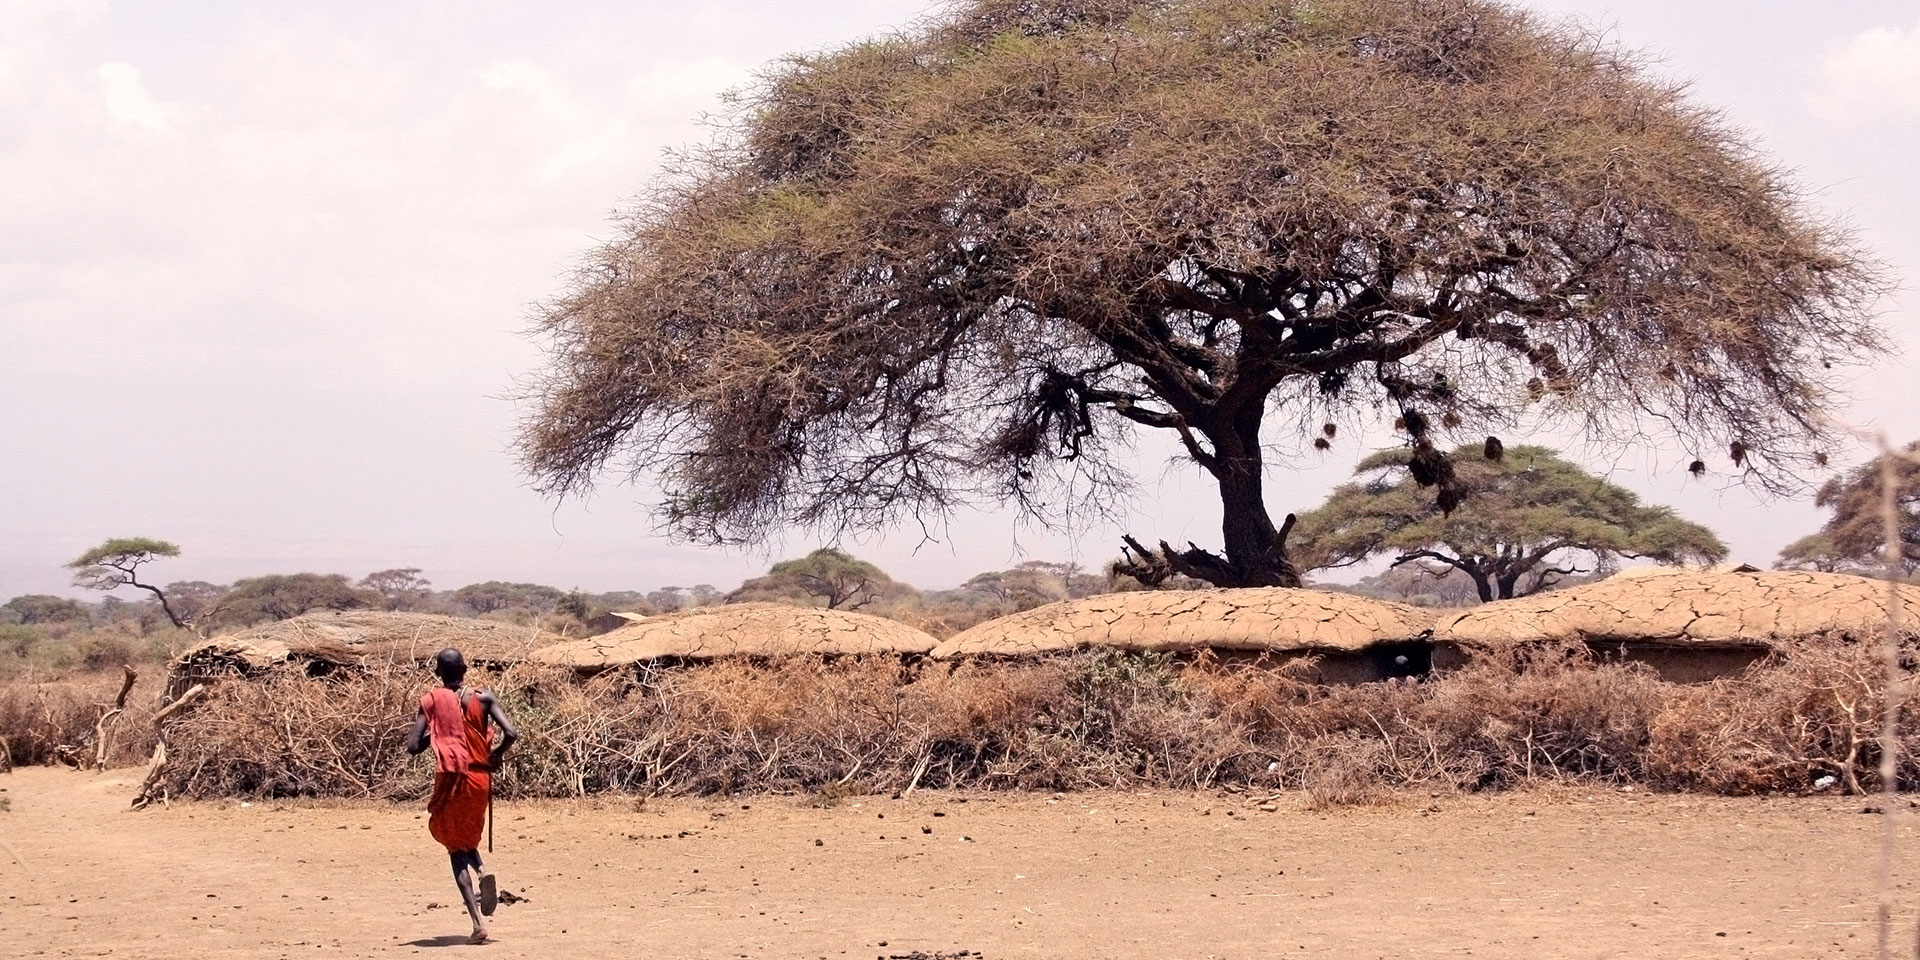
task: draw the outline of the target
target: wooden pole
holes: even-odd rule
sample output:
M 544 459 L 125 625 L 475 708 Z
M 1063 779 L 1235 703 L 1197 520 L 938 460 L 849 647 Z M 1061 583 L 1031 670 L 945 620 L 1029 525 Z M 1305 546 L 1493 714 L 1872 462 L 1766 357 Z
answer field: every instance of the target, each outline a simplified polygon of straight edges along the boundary
M 1887 600 L 1887 624 L 1882 648 L 1886 677 L 1880 745 L 1881 813 L 1883 832 L 1878 882 L 1876 958 L 1890 960 L 1892 918 L 1895 902 L 1892 872 L 1897 840 L 1899 721 L 1905 682 L 1900 663 L 1900 635 L 1902 604 L 1900 593 L 1904 558 L 1897 506 L 1896 452 L 1882 435 L 1880 439 L 1880 486 L 1884 544 L 1883 558 Z

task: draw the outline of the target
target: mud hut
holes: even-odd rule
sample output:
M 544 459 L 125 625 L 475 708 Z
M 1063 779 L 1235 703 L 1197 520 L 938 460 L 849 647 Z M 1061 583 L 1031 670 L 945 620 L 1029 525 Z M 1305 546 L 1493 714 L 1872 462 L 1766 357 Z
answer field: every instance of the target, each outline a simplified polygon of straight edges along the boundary
M 1781 645 L 1821 635 L 1869 641 L 1886 630 L 1887 585 L 1882 581 L 1848 575 L 1798 571 L 1690 571 L 1651 576 L 1617 577 L 1589 585 L 1492 603 L 1441 617 L 1432 634 L 1442 669 L 1479 651 L 1507 651 L 1528 643 L 1580 642 L 1602 656 L 1649 663 L 1666 679 L 1677 682 L 1701 681 L 1737 672 Z M 1902 622 L 1910 636 L 1920 625 L 1920 588 L 1901 585 Z
M 170 698 L 193 683 L 222 676 L 257 676 L 276 669 L 299 669 L 315 677 L 340 669 L 396 664 L 424 664 L 443 648 L 459 647 L 473 666 L 501 667 L 522 661 L 533 651 L 563 640 L 558 635 L 533 627 L 493 621 L 415 613 L 363 611 L 321 611 L 213 637 L 185 651 L 170 666 L 168 688 Z
M 1244 588 L 1116 593 L 1054 603 L 981 624 L 948 639 L 934 649 L 932 658 L 1033 656 L 1096 647 L 1190 656 L 1205 651 L 1229 660 L 1263 659 L 1279 665 L 1312 657 L 1304 672 L 1324 682 L 1359 682 L 1425 674 L 1430 667 L 1431 649 L 1426 637 L 1432 616 L 1412 607 L 1358 596 L 1309 589 Z
M 768 658 L 801 655 L 926 654 L 938 643 L 932 636 L 899 622 L 855 612 L 773 603 L 758 602 L 706 607 L 646 619 L 598 636 L 555 644 L 533 652 L 530 661 L 570 667 L 585 674 L 638 663 L 695 661 L 737 656 Z

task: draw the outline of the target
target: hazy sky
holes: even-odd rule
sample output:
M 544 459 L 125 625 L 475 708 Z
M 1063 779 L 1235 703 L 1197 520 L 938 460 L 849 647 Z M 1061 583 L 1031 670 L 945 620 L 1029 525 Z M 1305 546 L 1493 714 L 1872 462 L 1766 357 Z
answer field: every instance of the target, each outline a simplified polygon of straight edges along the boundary
M 599 590 L 710 582 L 727 588 L 777 555 L 814 547 L 803 535 L 758 551 L 723 551 L 673 543 L 652 534 L 647 488 L 608 486 L 592 502 L 555 507 L 525 488 L 509 455 L 515 378 L 537 368 L 538 346 L 523 336 L 529 305 L 556 292 L 581 251 L 609 235 L 608 213 L 652 176 L 662 149 L 704 138 L 697 119 L 725 90 L 780 53 L 825 47 L 911 21 L 923 0 L 739 0 L 723 5 L 647 2 L 81 2 L 0 0 L 0 599 L 27 592 L 73 593 L 59 564 L 107 536 L 163 536 L 186 549 L 155 576 L 223 581 L 255 573 L 421 567 L 442 587 L 496 577 Z M 1920 4 L 1913 0 L 1687 0 L 1534 0 L 1534 9 L 1607 27 L 1750 131 L 1809 187 L 1819 209 L 1850 221 L 1907 288 L 1884 306 L 1906 354 L 1863 373 L 1850 416 L 1907 440 L 1920 434 L 1908 361 L 1920 345 L 1920 273 Z M 1029 557 L 1100 563 L 1116 553 L 1117 528 L 1098 525 L 1069 534 L 1017 528 L 1008 514 L 960 513 L 937 544 L 915 531 L 848 544 L 910 582 L 935 588 Z M 1813 508 L 1686 478 L 1680 451 L 1641 447 L 1618 463 L 1575 449 L 1587 463 L 1721 531 L 1740 559 L 1760 564 L 1819 521 Z M 1148 445 L 1139 497 L 1127 526 L 1140 535 L 1219 543 L 1210 489 Z M 1345 438 L 1330 457 L 1299 457 L 1273 472 L 1269 502 L 1276 512 L 1313 506 L 1362 453 L 1363 438 Z

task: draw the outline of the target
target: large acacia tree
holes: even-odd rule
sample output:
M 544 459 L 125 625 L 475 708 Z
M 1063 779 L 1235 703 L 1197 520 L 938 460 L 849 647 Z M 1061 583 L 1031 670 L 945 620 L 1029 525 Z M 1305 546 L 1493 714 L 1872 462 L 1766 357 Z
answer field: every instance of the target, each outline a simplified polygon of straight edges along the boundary
M 1149 580 L 1184 573 L 1222 586 L 1299 583 L 1267 498 L 1268 443 L 1377 419 L 1397 422 L 1422 482 L 1453 498 L 1447 438 L 1477 437 L 1526 419 L 1618 440 L 1654 423 L 1691 453 L 1774 487 L 1787 486 L 1819 447 L 1833 369 L 1880 347 L 1869 313 L 1881 281 L 1841 232 L 1808 212 L 1791 182 L 1712 112 L 1601 39 L 1486 0 L 971 0 L 905 33 L 781 61 L 743 94 L 717 136 L 643 191 L 609 242 L 539 318 L 551 361 L 533 387 L 519 445 L 526 467 L 549 494 L 580 494 L 609 472 L 659 483 L 663 519 L 680 534 L 710 541 L 752 540 L 791 524 L 835 530 L 934 517 L 962 502 L 1011 501 L 1042 519 L 1085 504 L 1112 506 L 1126 486 L 1129 431 L 1166 431 L 1219 488 L 1223 549 L 1129 546 L 1131 571 Z
M 1298 565 L 1305 570 L 1347 566 L 1381 554 L 1394 557 L 1394 565 L 1432 562 L 1434 570 L 1456 569 L 1471 579 L 1482 602 L 1524 596 L 1551 587 L 1564 577 L 1610 570 L 1623 558 L 1646 559 L 1662 564 L 1716 563 L 1726 558 L 1727 548 L 1710 529 L 1680 517 L 1668 507 L 1641 503 L 1637 495 L 1566 460 L 1549 448 L 1527 445 L 1509 449 L 1485 445 L 1453 451 L 1454 485 L 1463 501 L 1450 510 L 1435 502 L 1410 474 L 1410 453 L 1404 449 L 1385 450 L 1362 460 L 1355 472 L 1366 479 L 1338 487 L 1323 505 L 1302 515 L 1295 536 Z

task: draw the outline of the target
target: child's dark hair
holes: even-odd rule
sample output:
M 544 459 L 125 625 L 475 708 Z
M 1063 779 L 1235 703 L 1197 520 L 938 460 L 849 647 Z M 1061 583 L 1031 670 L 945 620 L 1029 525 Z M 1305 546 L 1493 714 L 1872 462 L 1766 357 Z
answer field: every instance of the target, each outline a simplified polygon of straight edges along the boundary
M 467 671 L 467 665 L 461 652 L 456 648 L 449 647 L 439 652 L 435 658 L 434 672 L 446 683 L 458 683 L 464 676 Z

